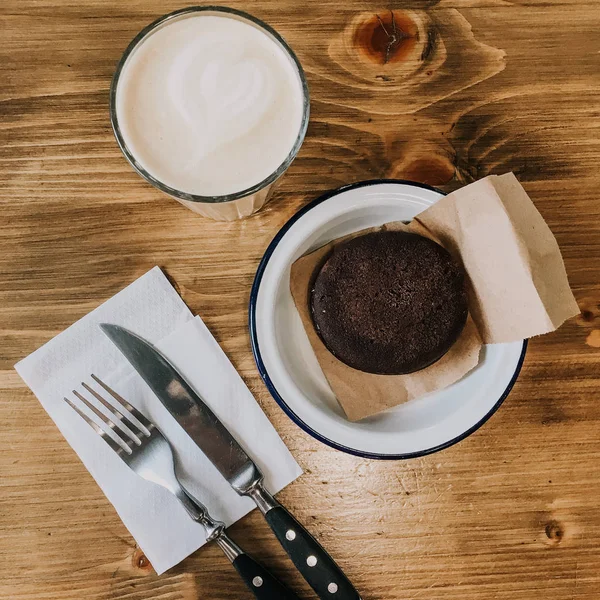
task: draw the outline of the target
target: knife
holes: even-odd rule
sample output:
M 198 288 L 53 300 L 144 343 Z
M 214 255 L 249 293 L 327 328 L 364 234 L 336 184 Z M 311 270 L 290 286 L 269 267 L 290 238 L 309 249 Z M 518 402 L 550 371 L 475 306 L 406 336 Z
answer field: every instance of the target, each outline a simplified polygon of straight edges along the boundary
M 119 326 L 108 324 L 99 324 L 102 330 L 120 350 L 166 408 L 238 494 L 252 498 L 282 546 L 300 573 L 322 600 L 361 600 L 360 596 L 341 569 L 319 543 L 265 488 L 261 471 L 217 417 L 169 361 L 150 344 L 138 336 Z

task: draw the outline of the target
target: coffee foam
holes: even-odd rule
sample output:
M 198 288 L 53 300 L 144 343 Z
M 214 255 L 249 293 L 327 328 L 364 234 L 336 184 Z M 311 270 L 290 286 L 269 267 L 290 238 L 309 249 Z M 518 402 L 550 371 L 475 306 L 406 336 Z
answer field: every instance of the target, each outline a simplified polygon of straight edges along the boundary
M 290 153 L 301 129 L 304 99 L 302 85 L 295 63 L 280 44 L 259 28 L 235 17 L 217 16 L 213 13 L 187 16 L 166 24 L 148 35 L 128 58 L 120 75 L 116 96 L 117 119 L 126 145 L 141 166 L 162 183 L 186 193 L 208 196 L 217 196 L 240 192 L 259 183 L 277 170 Z

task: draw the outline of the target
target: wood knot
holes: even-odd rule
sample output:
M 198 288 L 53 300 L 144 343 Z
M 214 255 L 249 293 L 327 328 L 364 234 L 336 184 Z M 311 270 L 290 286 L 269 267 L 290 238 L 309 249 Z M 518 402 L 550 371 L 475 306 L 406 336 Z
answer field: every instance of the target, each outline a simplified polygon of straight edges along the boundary
M 150 562 L 140 548 L 136 548 L 132 556 L 132 563 L 133 567 L 146 573 L 152 572 L 153 568 Z
M 548 539 L 551 543 L 555 544 L 559 544 L 563 540 L 565 533 L 564 529 L 560 523 L 556 520 L 552 520 L 546 524 L 545 529 L 545 533 Z
M 578 302 L 580 310 L 580 314 L 576 317 L 575 322 L 581 327 L 587 330 L 587 334 L 585 342 L 590 348 L 600 348 L 600 304 L 596 298 L 592 297 L 587 297 L 582 299 Z
M 586 328 L 596 326 L 600 323 L 600 304 L 595 297 L 586 297 L 578 301 L 580 313 L 576 318 L 576 322 L 578 325 Z
M 370 61 L 382 65 L 398 62 L 406 57 L 414 47 L 418 39 L 418 27 L 408 15 L 399 11 L 389 11 L 385 13 L 372 15 L 358 25 L 354 34 L 354 44 Z
M 582 321 L 587 322 L 593 322 L 595 318 L 595 317 L 594 313 L 590 310 L 585 309 L 581 311 L 580 316 Z

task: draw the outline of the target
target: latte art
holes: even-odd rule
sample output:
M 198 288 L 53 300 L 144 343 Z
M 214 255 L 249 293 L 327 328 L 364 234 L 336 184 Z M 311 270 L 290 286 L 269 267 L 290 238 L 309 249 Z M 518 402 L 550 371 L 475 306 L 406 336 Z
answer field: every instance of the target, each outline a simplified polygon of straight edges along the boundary
M 168 81 L 169 97 L 179 116 L 195 134 L 195 149 L 186 160 L 188 170 L 198 168 L 202 159 L 211 152 L 228 143 L 240 139 L 249 134 L 267 118 L 276 100 L 276 89 L 267 66 L 255 58 L 245 58 L 242 44 L 230 45 L 219 40 L 199 40 L 190 44 L 185 53 L 175 59 Z
M 197 14 L 169 23 L 150 34 L 132 54 L 124 65 L 117 88 L 116 103 L 117 116 L 125 143 L 140 165 L 159 181 L 182 192 L 205 196 L 219 196 L 239 192 L 258 184 L 277 170 L 292 150 L 301 128 L 304 96 L 301 81 L 295 64 L 278 42 L 250 23 L 232 17 Z

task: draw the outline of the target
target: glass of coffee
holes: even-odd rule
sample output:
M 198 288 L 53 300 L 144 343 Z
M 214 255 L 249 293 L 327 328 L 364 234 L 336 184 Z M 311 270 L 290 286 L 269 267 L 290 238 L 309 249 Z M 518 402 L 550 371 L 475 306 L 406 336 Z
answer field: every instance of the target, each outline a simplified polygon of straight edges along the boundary
M 305 136 L 309 118 L 309 93 L 304 73 L 298 59 L 280 35 L 269 26 L 248 14 L 230 8 L 206 6 L 182 9 L 164 16 L 142 30 L 132 41 L 118 64 L 110 89 L 110 118 L 117 141 L 128 161 L 142 177 L 192 210 L 213 219 L 230 221 L 248 216 L 259 210 L 271 196 L 276 182 L 283 175 L 298 152 Z

